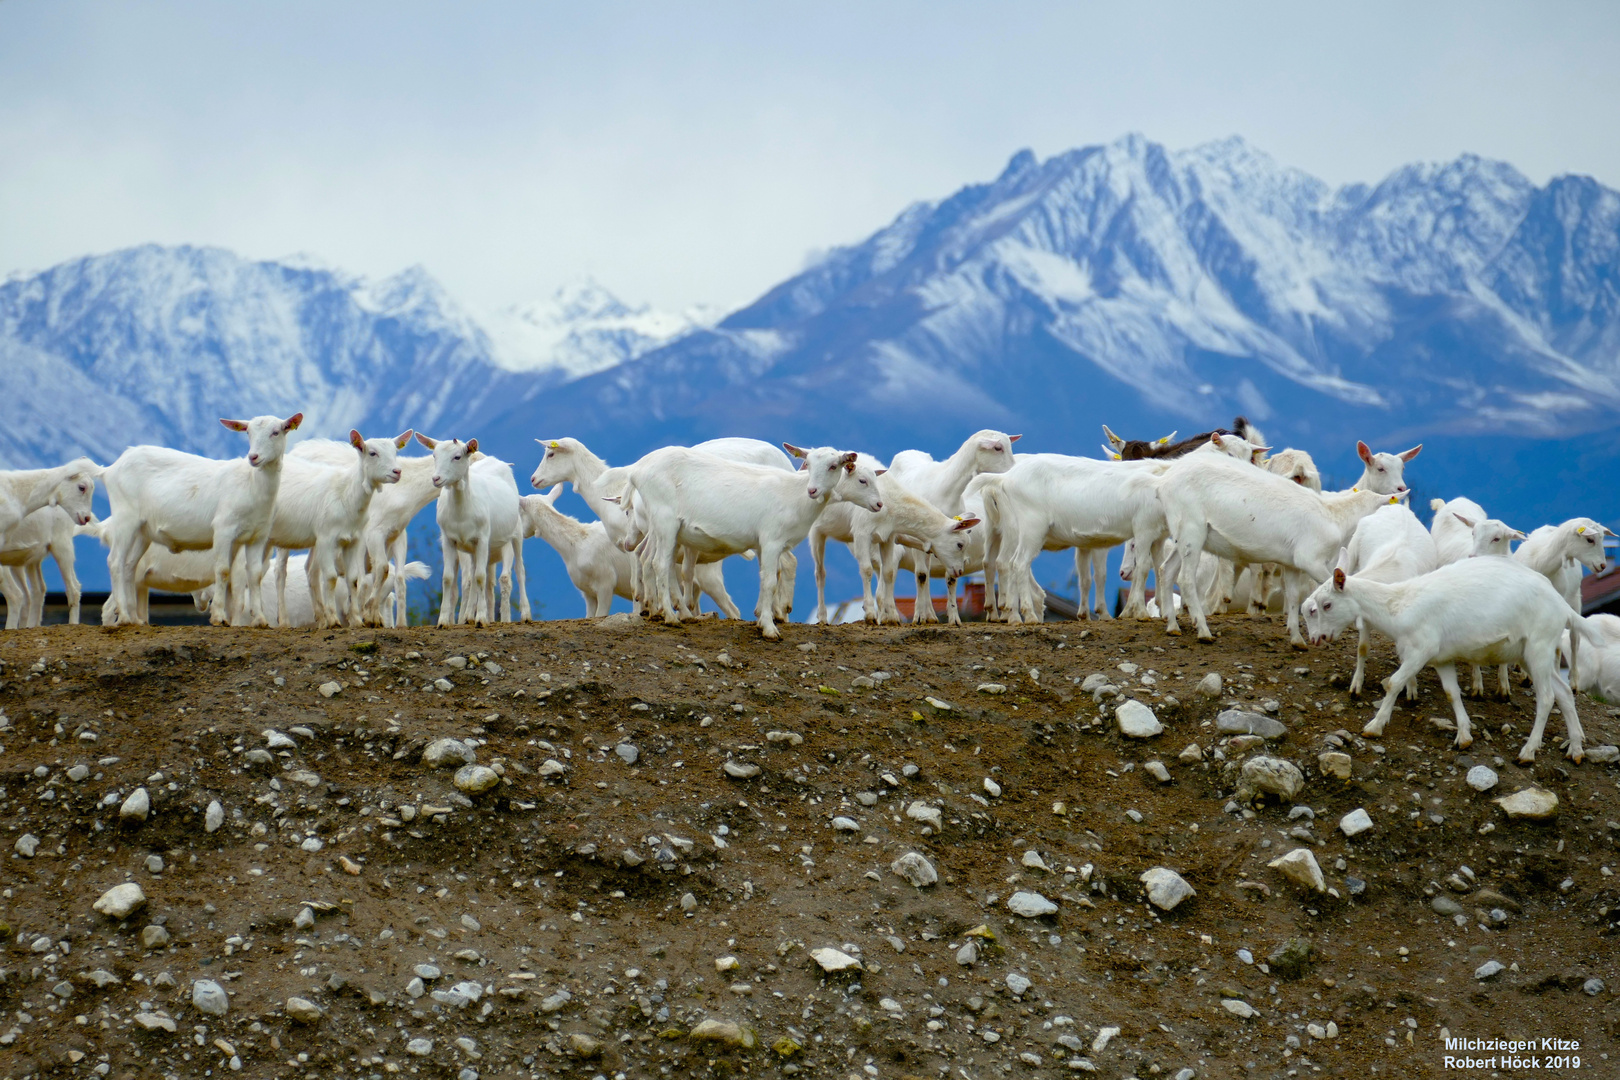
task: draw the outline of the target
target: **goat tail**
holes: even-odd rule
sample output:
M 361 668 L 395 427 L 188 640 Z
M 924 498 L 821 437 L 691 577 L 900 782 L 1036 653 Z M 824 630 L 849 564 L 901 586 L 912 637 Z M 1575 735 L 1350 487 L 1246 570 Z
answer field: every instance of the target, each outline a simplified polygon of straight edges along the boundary
M 89 523 L 82 525 L 74 525 L 73 530 L 73 536 L 87 536 L 95 538 L 104 545 L 109 544 L 109 538 L 107 530 L 108 520 L 92 519 Z
M 1572 610 L 1566 624 L 1566 628 L 1573 637 L 1577 636 L 1585 643 L 1597 649 L 1601 649 L 1608 645 L 1608 641 L 1593 621 L 1577 613 Z
M 431 569 L 426 563 L 419 561 L 409 561 L 401 568 L 401 576 L 407 580 L 427 580 L 431 575 Z
M 1437 513 L 1445 506 L 1445 500 L 1437 497 L 1430 500 L 1429 507 L 1432 512 Z

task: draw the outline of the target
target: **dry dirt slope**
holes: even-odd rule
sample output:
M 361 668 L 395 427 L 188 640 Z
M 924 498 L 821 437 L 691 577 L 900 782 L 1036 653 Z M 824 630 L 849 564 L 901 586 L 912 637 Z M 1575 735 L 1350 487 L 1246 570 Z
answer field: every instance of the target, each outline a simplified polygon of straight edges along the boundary
M 1344 693 L 1354 644 L 1295 654 L 1276 625 L 1225 619 L 1215 647 L 1121 623 L 947 629 L 789 628 L 785 644 L 765 645 L 750 627 L 714 622 L 677 629 L 561 622 L 501 630 L 330 632 L 65 628 L 0 635 L 0 820 L 3 824 L 0 1076 L 655 1077 L 683 1075 L 1236 1077 L 1466 1075 L 1443 1067 L 1443 1035 L 1576 1040 L 1581 1069 L 1536 1074 L 1620 1077 L 1616 1016 L 1620 778 L 1613 764 L 1570 764 L 1551 740 L 1533 769 L 1511 762 L 1528 724 L 1528 699 L 1472 703 L 1484 739 L 1462 754 L 1426 718 L 1446 711 L 1433 677 L 1376 744 L 1357 736 L 1371 708 Z M 1297 762 L 1307 783 L 1298 799 L 1230 808 L 1241 758 L 1265 751 Z M 1561 811 L 1549 825 L 1510 821 L 1462 775 L 1480 762 L 1500 772 L 1498 794 L 1536 783 L 1557 794 Z M 1154 708 L 1168 730 L 1149 740 L 1125 739 L 1080 682 L 1095 672 Z M 438 737 L 455 737 L 504 776 L 470 799 L 421 758 Z M 1263 751 L 1219 741 L 1215 714 L 1272 699 L 1290 732 Z M 1138 875 L 1154 865 L 1179 871 L 1198 893 L 1168 914 L 1147 907 Z M 1299 846 L 1313 850 L 1334 893 L 1305 893 L 1265 863 Z M 106 889 L 138 882 L 147 902 L 122 922 L 91 910 Z M 1584 700 L 1589 746 L 1620 741 L 1616 711 Z M 915 889 L 890 869 L 908 851 L 927 857 L 940 881 Z M 214 980 L 229 994 L 223 1017 L 194 1007 L 195 981 Z M 1323 776 L 1317 760 L 1338 741 L 1354 761 L 1349 781 Z M 1007 906 L 1019 890 L 1048 897 L 1057 913 L 1024 919 Z M 810 953 L 832 946 L 863 967 L 825 975 Z M 148 818 L 124 820 L 120 808 L 139 786 L 151 796 Z M 1375 826 L 1352 840 L 1335 826 L 1360 806 Z M 1311 943 L 1309 962 L 1267 959 L 1290 938 Z M 1226 682 L 1215 700 L 1192 690 L 1212 670 Z M 906 813 L 915 802 L 939 808 L 938 828 Z M 218 801 L 224 824 L 207 832 L 206 807 Z M 1492 959 L 1508 966 L 1484 981 L 1474 971 Z

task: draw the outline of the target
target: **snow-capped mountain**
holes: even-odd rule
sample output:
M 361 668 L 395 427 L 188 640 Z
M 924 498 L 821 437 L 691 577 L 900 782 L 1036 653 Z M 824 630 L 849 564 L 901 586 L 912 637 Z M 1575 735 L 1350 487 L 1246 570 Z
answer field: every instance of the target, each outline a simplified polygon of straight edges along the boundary
M 1233 138 L 1181 152 L 1132 136 L 1042 160 L 1020 151 L 995 180 L 904 211 L 892 224 L 775 288 L 713 327 L 561 389 L 541 408 L 602 433 L 650 413 L 662 438 L 709 433 L 721 416 L 734 428 L 768 436 L 792 422 L 879 449 L 896 448 L 969 423 L 1034 428 L 1067 448 L 1076 423 L 1087 446 L 1099 419 L 1187 429 L 1223 422 L 1239 410 L 1299 444 L 1347 436 L 1487 432 L 1550 437 L 1620 423 L 1620 195 L 1585 178 L 1561 177 L 1540 189 L 1510 166 L 1466 155 L 1448 164 L 1403 167 L 1379 184 L 1333 188 Z
M 219 427 L 218 417 L 304 411 L 306 433 L 340 435 L 356 424 L 369 433 L 415 426 L 434 434 L 571 377 L 628 359 L 690 324 L 624 306 L 599 286 L 573 290 L 543 308 L 550 350 L 519 354 L 531 362 L 514 364 L 482 328 L 419 266 L 374 283 L 302 258 L 252 262 L 220 249 L 148 246 L 66 263 L 34 276 L 15 276 L 0 287 L 0 464 L 17 467 L 60 460 L 81 452 L 108 462 L 131 443 L 157 442 L 215 456 L 240 453 L 240 438 Z
M 564 285 L 548 300 L 505 308 L 494 313 L 485 323 L 494 345 L 494 362 L 509 371 L 555 375 L 562 382 L 600 372 L 652 350 L 712 321 L 700 310 L 677 315 L 652 309 L 649 305 L 629 306 L 590 278 Z

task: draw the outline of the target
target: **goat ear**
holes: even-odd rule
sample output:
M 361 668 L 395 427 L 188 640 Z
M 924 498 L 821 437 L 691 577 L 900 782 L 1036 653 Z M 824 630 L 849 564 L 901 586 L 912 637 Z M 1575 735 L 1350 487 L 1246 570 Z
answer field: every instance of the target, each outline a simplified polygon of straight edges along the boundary
M 886 469 L 878 469 L 874 470 L 874 475 L 879 476 L 883 475 L 889 470 L 885 468 Z
M 239 432 L 246 432 L 249 426 L 243 421 L 221 418 L 220 423 L 227 429 Z
M 980 519 L 975 517 L 969 517 L 958 520 L 953 527 L 952 531 L 962 531 L 973 527 L 980 523 Z
M 1475 522 L 1459 513 L 1454 513 L 1455 518 L 1466 527 L 1471 529 L 1475 526 Z
M 1346 576 L 1342 568 L 1335 567 L 1333 574 L 1333 580 L 1335 589 L 1341 591 L 1345 588 Z
M 840 459 L 840 464 L 847 466 L 853 466 L 859 458 L 857 452 L 846 452 Z
M 1112 460 L 1119 461 L 1123 460 L 1122 454 L 1115 452 L 1110 452 L 1110 456 Z
M 564 491 L 564 484 L 558 483 L 539 497 L 548 505 L 553 506 Z
M 426 436 L 419 432 L 415 432 L 415 439 L 423 446 L 431 450 L 435 449 L 437 445 L 437 441 Z
M 1523 540 L 1527 539 L 1527 534 L 1520 530 L 1513 530 L 1511 534 L 1511 539 L 1516 540 Z
M 357 449 L 364 449 L 364 441 L 360 433 L 357 429 L 352 429 L 349 433 L 349 443 Z
M 1169 435 L 1162 437 L 1154 442 L 1154 446 L 1167 446 L 1173 441 L 1178 431 L 1172 431 Z
M 804 459 L 807 457 L 807 450 L 783 441 L 782 445 L 784 449 L 788 453 L 795 458 Z
M 468 441 L 466 445 L 468 453 L 476 453 L 478 450 L 478 440 L 474 438 Z
M 1224 444 L 1222 436 L 1219 432 L 1213 432 L 1210 437 L 1210 443 L 1217 447 L 1222 447 Z
M 1121 448 L 1124 444 L 1124 440 L 1116 434 L 1104 423 L 1102 427 L 1109 445 L 1116 449 Z
M 1372 465 L 1372 453 L 1367 444 L 1363 441 L 1357 440 L 1356 447 L 1358 456 L 1365 464 Z
M 1011 442 L 1015 442 L 1019 440 L 1023 437 L 1022 433 L 1018 434 L 1010 435 L 1008 441 Z
M 304 415 L 300 412 L 294 414 L 284 422 L 284 431 L 290 431 L 295 430 L 300 426 Z
M 1417 456 L 1422 451 L 1422 443 L 1398 455 L 1403 462 L 1408 462 Z
M 393 440 L 396 449 L 403 449 L 410 441 L 413 434 L 413 429 L 407 429 Z

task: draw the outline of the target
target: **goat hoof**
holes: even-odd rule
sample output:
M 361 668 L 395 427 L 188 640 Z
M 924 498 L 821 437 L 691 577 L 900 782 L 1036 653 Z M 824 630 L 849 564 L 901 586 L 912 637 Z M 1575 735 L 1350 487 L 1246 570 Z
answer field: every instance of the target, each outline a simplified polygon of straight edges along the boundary
M 1167 626 L 1166 631 L 1167 635 L 1174 636 L 1181 636 L 1182 632 L 1178 626 Z
M 1473 741 L 1471 734 L 1460 732 L 1454 742 L 1455 749 L 1467 749 L 1472 745 Z
M 1207 644 L 1215 644 L 1216 638 L 1214 634 L 1205 632 L 1207 633 L 1200 634 L 1197 639 L 1200 643 Z
M 1584 757 L 1584 752 L 1582 748 L 1572 745 L 1566 752 L 1573 763 L 1580 764 Z

